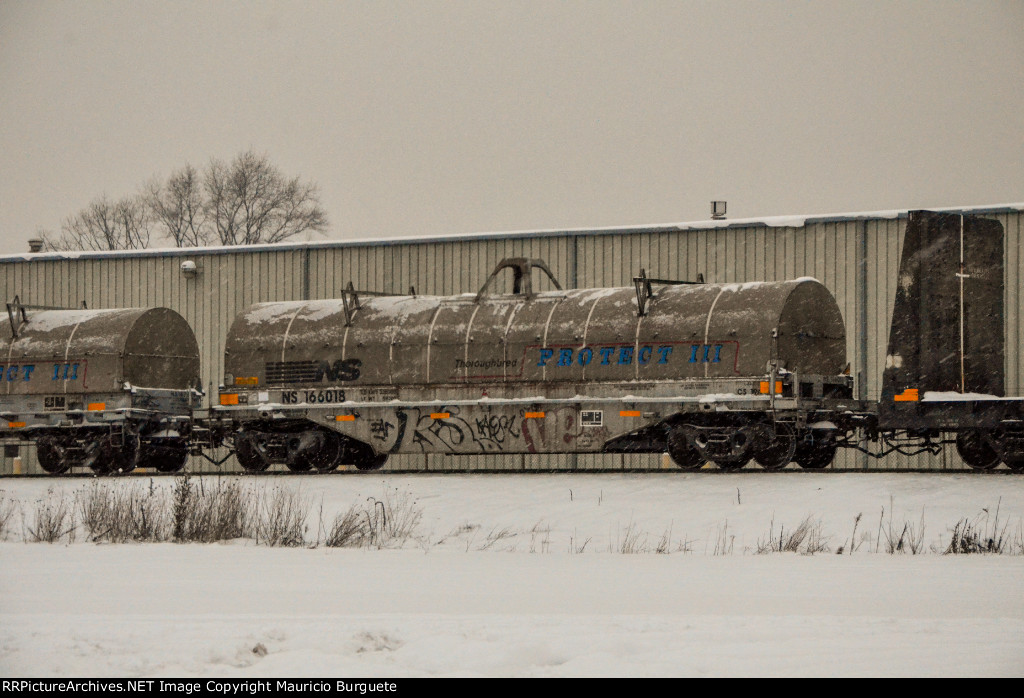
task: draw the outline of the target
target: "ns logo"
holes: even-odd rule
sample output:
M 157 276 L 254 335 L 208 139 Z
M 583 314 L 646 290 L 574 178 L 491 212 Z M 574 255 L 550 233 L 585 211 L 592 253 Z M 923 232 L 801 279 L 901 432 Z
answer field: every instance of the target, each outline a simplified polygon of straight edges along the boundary
M 320 383 L 326 380 L 331 382 L 354 381 L 358 379 L 360 374 L 361 359 L 339 359 L 332 362 L 328 360 L 312 361 L 278 362 L 266 362 L 266 381 L 271 384 Z
M 319 382 L 325 379 L 330 382 L 339 381 L 354 381 L 358 379 L 360 374 L 361 359 L 349 359 L 347 360 L 337 360 L 332 364 L 325 360 L 317 363 L 315 381 Z

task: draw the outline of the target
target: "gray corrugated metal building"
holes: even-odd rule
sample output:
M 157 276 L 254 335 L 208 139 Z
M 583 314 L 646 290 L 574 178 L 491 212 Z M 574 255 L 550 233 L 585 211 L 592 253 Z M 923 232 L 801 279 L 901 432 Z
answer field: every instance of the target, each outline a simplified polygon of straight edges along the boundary
M 693 280 L 700 272 L 708 282 L 737 282 L 813 276 L 825 284 L 836 297 L 847 327 L 847 350 L 858 398 L 878 398 L 907 211 L 888 211 L 857 214 L 716 221 L 589 230 L 554 230 L 380 240 L 356 240 L 223 248 L 194 248 L 129 252 L 24 254 L 0 257 L 0 287 L 9 301 L 17 294 L 25 304 L 76 307 L 84 300 L 90 308 L 165 306 L 180 312 L 194 328 L 202 352 L 204 385 L 213 398 L 222 375 L 224 339 L 234 315 L 253 302 L 335 298 L 350 281 L 360 290 L 445 295 L 478 291 L 495 265 L 504 257 L 523 256 L 545 259 L 564 287 L 628 286 L 642 267 L 650 277 Z M 1023 204 L 941 210 L 972 213 L 998 219 L 1004 226 L 1006 263 L 1006 374 L 1008 395 L 1024 393 L 1024 326 L 1020 317 L 1024 293 Z M 393 457 L 387 468 L 659 468 L 663 460 L 652 455 L 562 456 L 482 456 L 458 457 Z M 899 458 L 886 463 L 907 467 L 963 467 L 949 448 L 941 457 Z M 868 467 L 872 462 L 856 453 L 840 453 L 837 466 Z M 24 472 L 38 472 L 30 446 L 17 449 Z M 14 454 L 6 448 L 0 472 L 11 472 Z M 184 273 L 181 262 L 194 261 L 197 273 Z M 193 460 L 192 469 L 204 468 L 201 460 Z

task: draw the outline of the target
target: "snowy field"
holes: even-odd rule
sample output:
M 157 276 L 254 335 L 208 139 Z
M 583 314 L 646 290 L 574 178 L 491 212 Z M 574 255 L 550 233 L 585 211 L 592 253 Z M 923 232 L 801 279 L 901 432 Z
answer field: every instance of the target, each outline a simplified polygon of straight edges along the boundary
M 93 487 L 140 493 L 154 500 L 170 497 L 175 479 L 2 480 L 0 500 L 11 512 L 0 548 L 0 675 L 7 677 L 120 677 L 695 676 L 1024 676 L 1024 476 L 955 474 L 709 473 L 470 475 L 390 475 L 384 474 L 247 478 L 240 485 L 265 501 L 294 493 L 306 512 L 302 547 L 272 547 L 245 537 L 217 543 L 95 543 L 80 521 L 72 542 L 26 543 L 41 501 L 66 501 L 80 507 Z M 341 549 L 324 545 L 336 515 L 350 510 L 367 523 L 384 508 L 410 525 L 401 535 Z M 943 555 L 962 524 L 1003 545 L 1003 554 Z M 796 552 L 772 552 L 804 523 Z M 204 477 L 204 492 L 238 481 Z

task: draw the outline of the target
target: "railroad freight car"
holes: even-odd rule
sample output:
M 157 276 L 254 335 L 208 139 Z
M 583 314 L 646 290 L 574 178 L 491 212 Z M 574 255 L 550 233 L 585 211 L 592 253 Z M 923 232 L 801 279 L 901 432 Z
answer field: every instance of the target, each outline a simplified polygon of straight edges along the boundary
M 997 221 L 974 216 L 925 211 L 910 211 L 902 253 L 880 401 L 870 407 L 869 436 L 884 441 L 893 450 L 937 453 L 941 444 L 954 442 L 962 460 L 976 470 L 992 470 L 1002 462 L 1012 470 L 1024 471 L 1024 397 L 1006 394 L 1005 361 L 1005 264 L 1003 226 Z
M 17 299 L 7 307 L 11 330 L 0 338 L 0 436 L 35 440 L 40 466 L 49 473 L 62 473 L 74 467 L 88 467 L 98 473 L 129 472 L 141 462 L 166 473 L 182 469 L 188 457 L 193 410 L 201 405 L 199 349 L 193 332 L 182 316 L 168 308 L 84 309 L 47 309 L 21 305 Z
M 375 470 L 393 453 L 513 453 L 668 452 L 680 468 L 695 469 L 710 461 L 725 469 L 739 469 L 753 459 L 766 469 L 779 469 L 794 461 L 806 468 L 823 468 L 832 461 L 839 438 L 851 430 L 852 382 L 846 369 L 844 324 L 835 299 L 823 285 L 810 277 L 780 282 L 705 284 L 636 277 L 633 287 L 563 290 L 541 259 L 503 259 L 478 293 L 451 297 L 366 295 L 349 288 L 341 299 L 257 304 L 236 316 L 226 339 L 224 384 L 212 412 L 232 438 L 241 465 L 254 472 L 282 462 L 293 470 L 332 470 L 342 463 Z M 491 292 L 502 274 L 511 276 L 511 293 Z M 534 282 L 546 276 L 554 290 L 534 292 Z
M 181 469 L 192 452 L 220 465 L 233 451 L 244 470 L 257 473 L 279 463 L 294 471 L 329 472 L 344 464 L 375 471 L 393 454 L 452 454 L 668 453 L 680 468 L 738 470 L 753 460 L 765 470 L 827 468 L 841 446 L 881 459 L 890 454 L 937 454 L 949 443 L 974 470 L 1024 469 L 1024 397 L 1006 394 L 1003 229 L 998 221 L 962 214 L 910 211 L 904 239 L 880 400 L 854 399 L 842 316 L 832 293 L 812 277 L 773 282 L 710 283 L 649 278 L 643 269 L 628 287 L 563 290 L 543 260 L 511 257 L 500 262 L 477 293 L 449 296 L 389 295 L 346 289 L 338 299 L 253 304 L 235 317 L 226 335 L 223 384 L 209 413 L 201 410 L 199 350 L 192 329 L 170 308 L 55 309 L 9 304 L 10 333 L 0 338 L 0 437 L 36 441 L 40 465 L 51 474 L 85 466 L 100 474 L 127 472 L 142 464 L 168 473 Z M 214 461 L 208 450 L 228 445 L 230 454 Z

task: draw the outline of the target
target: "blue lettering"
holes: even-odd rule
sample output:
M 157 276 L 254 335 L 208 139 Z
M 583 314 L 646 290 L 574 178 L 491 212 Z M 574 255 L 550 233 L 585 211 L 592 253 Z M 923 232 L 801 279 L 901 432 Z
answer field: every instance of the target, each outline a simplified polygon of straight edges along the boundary
M 77 372 L 79 364 L 78 365 L 77 363 L 72 365 L 72 371 L 71 380 L 73 380 L 77 379 Z
M 709 357 L 710 345 L 704 345 L 703 350 L 703 355 L 702 362 L 709 363 Z
M 632 360 L 633 352 L 634 351 L 633 347 L 621 347 L 620 350 L 618 364 L 622 365 L 626 365 L 631 364 Z
M 668 357 L 671 353 L 674 347 L 670 346 L 663 346 L 658 348 L 658 352 L 660 356 L 660 358 L 657 363 L 664 364 L 668 362 Z
M 18 366 L 9 366 L 6 371 L 6 381 L 10 382 L 14 381 L 17 376 Z
M 604 347 L 598 350 L 602 357 L 601 364 L 606 365 L 610 363 L 610 356 L 614 353 L 615 349 L 614 347 Z
M 64 380 L 67 380 L 69 374 L 70 364 L 64 364 L 63 377 Z
M 652 346 L 645 346 L 640 349 L 638 356 L 638 362 L 642 365 L 646 365 L 650 361 L 653 350 Z
M 713 360 L 714 363 L 720 362 L 720 356 L 722 348 L 722 345 L 718 344 L 720 345 L 715 345 L 715 352 Z
M 568 348 L 564 348 L 559 351 L 559 358 L 557 364 L 559 366 L 571 366 L 573 353 L 573 349 Z
M 589 347 L 585 347 L 580 349 L 577 356 L 577 361 L 580 366 L 585 366 L 589 364 L 593 356 L 593 352 Z
M 24 377 L 24 381 L 29 381 L 32 373 L 34 370 L 34 365 L 27 365 L 23 367 Z
M 695 363 L 697 360 L 697 353 L 700 345 L 692 345 L 691 350 L 691 354 L 689 360 L 690 363 Z M 660 361 L 659 363 L 664 363 L 664 361 Z
M 59 379 L 59 373 L 60 365 L 55 363 L 54 368 L 54 374 L 52 380 L 56 381 L 57 380 Z
M 547 361 L 553 356 L 555 350 L 549 349 L 540 349 L 540 359 L 536 366 L 545 366 Z

